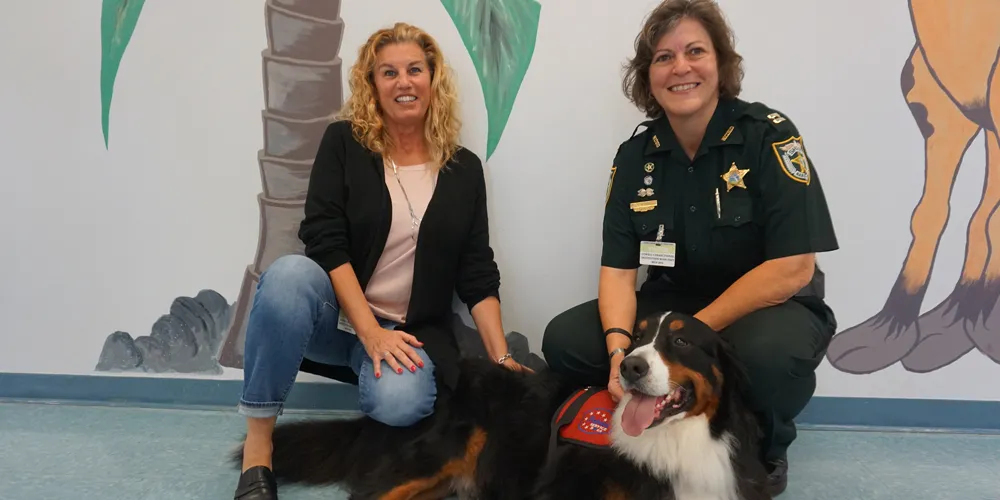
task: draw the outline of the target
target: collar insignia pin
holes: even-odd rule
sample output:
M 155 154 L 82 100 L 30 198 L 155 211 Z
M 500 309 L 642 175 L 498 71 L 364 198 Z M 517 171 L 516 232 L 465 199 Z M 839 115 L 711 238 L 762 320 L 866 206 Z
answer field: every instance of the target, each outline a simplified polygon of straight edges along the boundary
M 730 126 L 724 134 L 721 139 L 721 141 L 725 142 L 728 138 L 734 129 L 734 126 Z

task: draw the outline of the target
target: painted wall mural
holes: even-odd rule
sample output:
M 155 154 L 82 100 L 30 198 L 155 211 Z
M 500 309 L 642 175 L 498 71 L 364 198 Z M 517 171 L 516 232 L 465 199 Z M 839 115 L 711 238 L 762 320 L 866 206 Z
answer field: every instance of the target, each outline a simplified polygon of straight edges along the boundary
M 1000 138 L 997 133 L 1000 110 L 1000 75 L 996 74 L 1000 44 L 1000 3 L 973 0 L 931 1 L 910 0 L 909 6 L 916 42 L 901 72 L 901 88 L 925 145 L 924 190 L 911 218 L 912 242 L 900 272 L 881 310 L 869 319 L 834 336 L 828 351 L 828 361 L 840 371 L 866 375 L 899 363 L 909 372 L 924 373 L 943 368 L 975 350 L 1000 364 L 1000 255 L 992 252 L 1000 248 L 1000 217 L 994 215 L 1000 207 Z M 961 276 L 950 295 L 935 307 L 920 315 L 921 307 L 947 221 L 953 184 L 970 144 L 981 133 L 985 134 L 986 173 L 980 202 L 968 223 L 965 259 Z
M 339 55 L 345 25 L 340 16 L 341 0 L 319 2 L 314 0 L 271 0 L 266 3 L 265 22 L 268 45 L 262 55 L 265 106 L 262 112 L 263 148 L 258 153 L 258 166 L 264 190 L 257 196 L 260 213 L 260 231 L 255 259 L 246 269 L 235 308 L 234 320 L 227 332 L 219 360 L 224 366 L 242 368 L 245 328 L 260 275 L 281 255 L 303 253 L 303 246 L 297 235 L 303 212 L 311 167 L 324 130 L 343 105 L 343 62 Z
M 441 0 L 453 20 L 474 63 L 485 99 L 488 116 L 488 134 L 486 159 L 491 158 L 504 131 L 518 91 L 529 66 L 533 54 L 540 15 L 541 5 L 534 0 Z
M 101 22 L 101 80 L 102 128 L 106 148 L 109 140 L 110 112 L 114 86 L 120 64 L 138 21 L 145 0 L 104 0 L 102 5 Z
M 255 258 L 245 269 L 237 300 L 231 307 L 216 291 L 204 290 L 194 298 L 176 298 L 169 312 L 155 323 L 151 334 L 134 339 L 125 331 L 108 335 L 96 369 L 102 371 L 128 370 L 221 373 L 221 367 L 242 368 L 245 327 L 259 279 L 264 270 L 281 255 L 304 253 L 298 235 L 311 168 L 324 130 L 343 106 L 343 61 L 339 56 L 345 27 L 340 0 L 265 0 L 266 47 L 262 52 L 264 107 L 262 111 L 263 147 L 258 153 L 257 167 L 262 183 L 262 192 L 258 194 L 259 232 Z M 489 122 L 487 159 L 497 147 L 532 57 L 541 5 L 530 0 L 442 0 L 474 61 L 486 101 Z M 116 73 L 142 8 L 142 0 L 105 0 L 102 15 L 104 50 L 102 56 L 102 98 L 106 146 L 110 103 Z M 513 358 L 529 367 L 538 368 L 545 363 L 529 350 L 527 338 L 515 331 L 507 335 Z M 486 355 L 477 333 L 454 315 L 460 349 L 467 355 Z
M 231 320 L 232 308 L 221 295 L 211 290 L 203 290 L 194 297 L 179 297 L 172 302 L 168 313 L 161 316 L 154 323 L 149 334 L 133 338 L 128 332 L 117 331 L 109 335 L 106 339 L 96 367 L 96 371 L 128 371 L 221 374 L 222 368 L 216 356 L 224 333 Z

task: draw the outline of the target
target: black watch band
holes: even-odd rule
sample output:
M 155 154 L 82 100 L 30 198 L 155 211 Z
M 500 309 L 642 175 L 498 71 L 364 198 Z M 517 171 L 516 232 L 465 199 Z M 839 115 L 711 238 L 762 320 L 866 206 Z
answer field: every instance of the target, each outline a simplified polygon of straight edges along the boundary
M 629 338 L 630 343 L 634 343 L 634 339 L 631 333 L 626 330 L 621 328 L 614 327 L 608 329 L 604 332 L 606 337 L 613 333 L 618 333 L 624 335 Z

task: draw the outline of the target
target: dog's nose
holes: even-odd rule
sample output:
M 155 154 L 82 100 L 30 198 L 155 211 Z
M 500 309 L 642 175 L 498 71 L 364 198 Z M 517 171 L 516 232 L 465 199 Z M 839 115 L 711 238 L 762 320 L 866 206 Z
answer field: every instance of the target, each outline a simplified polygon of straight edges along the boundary
M 625 379 L 626 381 L 634 383 L 647 374 L 649 370 L 649 366 L 646 360 L 639 356 L 631 356 L 625 358 L 622 362 L 620 368 L 621 377 Z

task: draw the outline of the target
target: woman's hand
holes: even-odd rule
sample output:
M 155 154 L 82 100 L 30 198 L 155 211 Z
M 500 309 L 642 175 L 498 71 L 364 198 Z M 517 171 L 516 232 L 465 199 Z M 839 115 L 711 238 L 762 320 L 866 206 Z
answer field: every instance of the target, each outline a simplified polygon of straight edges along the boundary
M 620 383 L 620 364 L 624 358 L 623 354 L 617 353 L 611 358 L 610 363 L 611 367 L 608 385 L 608 389 L 614 402 L 619 402 L 624 395 L 624 391 Z
M 359 333 L 358 337 L 372 361 L 374 366 L 374 373 L 376 378 L 381 377 L 381 361 L 385 360 L 393 370 L 399 374 L 403 373 L 402 365 L 406 366 L 411 372 L 415 372 L 417 367 L 423 368 L 424 364 L 419 355 L 414 351 L 413 347 L 422 347 L 423 343 L 417 340 L 414 336 L 399 330 L 388 330 L 380 327 L 364 334 Z
M 512 358 L 507 358 L 501 365 L 509 370 L 517 372 L 534 373 L 534 371 L 527 367 L 519 363 Z

